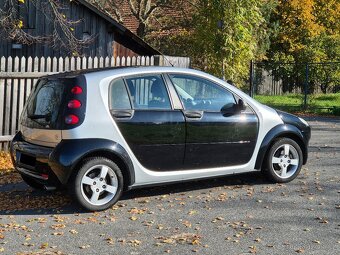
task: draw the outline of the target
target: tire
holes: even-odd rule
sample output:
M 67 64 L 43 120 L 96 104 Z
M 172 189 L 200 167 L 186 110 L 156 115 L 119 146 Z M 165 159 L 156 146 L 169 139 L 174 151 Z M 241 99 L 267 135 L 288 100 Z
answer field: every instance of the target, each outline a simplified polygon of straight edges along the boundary
M 74 174 L 69 185 L 73 196 L 75 199 L 81 206 L 90 211 L 99 211 L 107 209 L 114 205 L 119 199 L 122 193 L 123 187 L 123 176 L 121 171 L 117 165 L 109 159 L 100 157 L 88 158 L 79 169 Z
M 27 185 L 34 189 L 39 190 L 44 190 L 44 185 L 38 182 L 32 178 L 28 177 L 24 175 L 21 175 L 22 178 Z
M 303 156 L 302 151 L 300 147 L 294 140 L 287 138 L 280 138 L 274 142 L 267 154 L 264 164 L 264 172 L 269 179 L 274 182 L 282 183 L 286 183 L 291 181 L 295 179 L 301 170 L 302 165 L 303 161 Z

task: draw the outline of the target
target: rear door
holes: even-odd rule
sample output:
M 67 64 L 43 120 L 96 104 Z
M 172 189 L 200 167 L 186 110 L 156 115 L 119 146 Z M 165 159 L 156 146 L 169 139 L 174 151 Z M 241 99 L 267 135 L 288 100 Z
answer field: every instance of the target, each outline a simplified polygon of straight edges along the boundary
M 132 151 L 141 164 L 148 169 L 156 171 L 163 171 L 176 170 L 183 167 L 183 163 L 185 147 L 185 119 L 181 110 L 175 110 L 169 96 L 168 89 L 162 75 L 156 74 L 150 75 L 144 75 L 120 78 L 111 82 L 110 89 L 110 104 L 111 114 L 115 120 L 121 132 Z
M 183 104 L 184 108 L 183 112 L 186 120 L 186 143 L 184 167 L 189 169 L 206 168 L 241 165 L 246 163 L 250 160 L 255 148 L 258 131 L 258 119 L 255 113 L 249 108 L 244 111 L 236 111 L 237 103 L 238 98 L 225 88 L 211 81 L 191 75 L 177 74 L 169 74 L 171 79 Z

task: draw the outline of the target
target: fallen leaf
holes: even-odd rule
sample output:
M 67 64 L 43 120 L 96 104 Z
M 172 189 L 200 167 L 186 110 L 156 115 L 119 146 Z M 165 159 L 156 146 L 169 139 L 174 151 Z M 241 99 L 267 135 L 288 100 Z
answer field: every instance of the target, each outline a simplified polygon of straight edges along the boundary
M 42 245 L 41 243 L 40 249 L 44 249 L 48 248 L 48 243 L 43 243 Z
M 295 251 L 295 252 L 300 253 L 304 253 L 305 250 L 301 248 L 296 250 Z
M 85 249 L 90 248 L 90 245 L 85 245 L 78 247 L 81 249 Z

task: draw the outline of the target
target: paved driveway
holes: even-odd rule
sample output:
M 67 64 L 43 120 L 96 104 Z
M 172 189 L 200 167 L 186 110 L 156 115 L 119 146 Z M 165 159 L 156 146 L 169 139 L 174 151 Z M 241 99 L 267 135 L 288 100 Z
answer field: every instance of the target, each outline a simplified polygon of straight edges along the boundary
M 98 213 L 85 213 L 71 203 L 68 197 L 61 194 L 39 192 L 30 190 L 17 175 L 10 174 L 0 180 L 0 254 L 87 254 L 247 254 L 251 253 L 264 254 L 340 254 L 340 120 L 309 119 L 312 129 L 312 137 L 308 164 L 303 169 L 299 177 L 289 184 L 270 184 L 259 174 L 248 174 L 209 180 L 132 191 L 124 195 L 123 199 L 112 209 Z

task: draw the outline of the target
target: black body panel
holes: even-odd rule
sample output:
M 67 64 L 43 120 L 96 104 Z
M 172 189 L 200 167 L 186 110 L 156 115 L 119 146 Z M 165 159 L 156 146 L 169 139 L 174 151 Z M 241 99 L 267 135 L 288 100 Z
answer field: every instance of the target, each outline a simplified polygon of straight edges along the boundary
M 67 182 L 71 174 L 71 170 L 84 158 L 94 153 L 98 152 L 98 157 L 102 153 L 106 152 L 111 153 L 119 157 L 125 164 L 129 173 L 130 179 L 130 183 L 128 185 L 134 184 L 135 178 L 134 171 L 132 162 L 127 153 L 123 147 L 117 143 L 110 140 L 91 138 L 86 139 L 80 139 L 62 140 L 53 151 L 50 156 L 50 163 L 51 167 L 64 185 Z
M 185 159 L 185 168 L 195 169 L 195 168 L 231 166 L 245 164 L 250 160 L 255 148 L 258 131 L 258 119 L 255 113 L 236 113 L 229 115 L 225 115 L 220 112 L 204 112 L 201 119 L 193 119 L 187 118 L 187 133 Z
M 183 166 L 183 161 L 185 146 L 185 120 L 183 114 L 180 110 L 134 110 L 134 113 L 132 117 L 128 119 L 121 118 L 114 118 L 117 124 L 126 141 L 136 157 L 141 164 L 148 169 L 155 171 L 164 171 L 181 169 Z
M 83 159 L 88 156 L 93 155 L 99 156 L 102 154 L 115 156 L 122 160 L 127 168 L 130 181 L 126 186 L 130 186 L 135 182 L 135 178 L 133 164 L 124 148 L 120 145 L 112 141 L 104 139 L 82 139 L 62 140 L 55 148 L 51 148 L 32 144 L 25 142 L 20 132 L 18 132 L 11 142 L 11 154 L 13 163 L 16 169 L 22 168 L 38 175 L 41 173 L 50 175 L 56 177 L 50 180 L 50 176 L 46 182 L 47 183 L 56 186 L 67 184 L 70 176 L 76 165 Z M 22 154 L 25 158 L 25 162 L 33 162 L 28 164 L 24 164 L 19 160 Z M 14 153 L 16 154 L 14 158 Z
M 59 186 L 60 184 L 59 179 L 51 168 L 49 164 L 49 156 L 52 152 L 53 148 L 46 147 L 32 144 L 28 143 L 23 140 L 22 133 L 18 132 L 13 139 L 11 143 L 11 156 L 14 167 L 22 174 L 30 177 L 34 177 L 35 180 L 43 185 L 48 185 Z
M 265 156 L 267 151 L 274 140 L 278 137 L 289 137 L 296 138 L 293 140 L 299 139 L 296 141 L 300 145 L 303 153 L 303 164 L 306 164 L 308 157 L 308 145 L 311 135 L 311 130 L 309 126 L 304 126 L 304 130 L 300 130 L 300 129 L 294 125 L 290 124 L 280 124 L 271 129 L 266 135 L 261 144 L 258 154 L 255 166 L 255 169 L 260 169 Z

